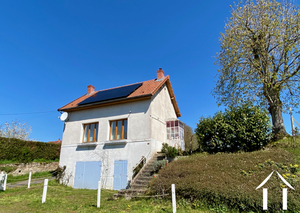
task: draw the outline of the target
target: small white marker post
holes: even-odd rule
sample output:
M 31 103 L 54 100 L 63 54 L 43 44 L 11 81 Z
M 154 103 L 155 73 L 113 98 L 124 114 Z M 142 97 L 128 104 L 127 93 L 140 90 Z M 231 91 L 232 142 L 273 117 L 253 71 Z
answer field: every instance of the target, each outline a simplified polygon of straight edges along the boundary
M 267 210 L 268 208 L 268 192 L 267 188 L 263 188 L 263 210 Z
M 3 179 L 4 175 L 3 171 L 1 172 L 0 181 Z M 1 186 L 1 187 L 3 191 L 3 186 Z
M 176 199 L 175 188 L 175 184 L 173 184 L 171 185 L 172 193 L 172 203 L 173 213 L 176 213 Z
M 4 177 L 4 172 L 2 170 L 0 178 L 2 178 Z M 1 180 L 2 179 L 0 179 L 0 180 Z
M 283 210 L 287 210 L 287 188 L 283 188 Z
M 5 174 L 4 176 L 5 180 L 4 178 L 3 192 L 4 191 L 6 190 L 7 178 L 7 174 Z
M 44 185 L 42 199 L 42 203 L 45 203 L 46 199 L 47 189 L 48 183 L 48 179 L 45 179 L 44 181 Z
M 31 180 L 31 172 L 29 172 L 28 184 L 28 188 L 30 188 Z
M 97 208 L 100 208 L 100 204 L 101 192 L 101 181 L 98 181 L 98 185 L 97 198 Z

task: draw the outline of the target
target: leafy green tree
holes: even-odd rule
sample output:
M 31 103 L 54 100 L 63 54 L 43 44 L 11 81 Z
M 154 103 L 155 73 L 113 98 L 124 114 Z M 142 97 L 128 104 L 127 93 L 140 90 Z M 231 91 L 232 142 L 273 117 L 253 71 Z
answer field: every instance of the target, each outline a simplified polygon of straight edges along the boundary
M 199 145 L 201 150 L 214 153 L 217 152 L 236 152 L 240 150 L 247 151 L 251 151 L 258 150 L 270 142 L 271 134 L 271 126 L 269 117 L 267 111 L 262 109 L 257 106 L 253 106 L 245 104 L 235 107 L 231 106 L 223 112 L 218 112 L 212 117 L 206 117 L 208 118 L 201 117 L 195 131 L 197 136 Z
M 197 141 L 196 136 L 193 130 L 189 125 L 185 124 L 184 125 L 184 135 L 185 147 L 185 151 L 191 153 L 196 150 L 198 149 L 198 145 Z
M 213 92 L 219 104 L 232 105 L 237 105 L 243 102 L 253 102 L 267 109 L 272 117 L 273 133 L 277 135 L 287 135 L 281 113 L 289 107 L 297 107 L 300 100 L 300 45 L 300 19 L 299 8 L 292 1 L 284 0 L 280 2 L 273 0 L 245 0 L 244 2 L 233 6 L 230 18 L 225 26 L 225 32 L 221 34 L 220 43 L 221 49 L 217 56 L 217 63 L 220 67 L 217 84 Z

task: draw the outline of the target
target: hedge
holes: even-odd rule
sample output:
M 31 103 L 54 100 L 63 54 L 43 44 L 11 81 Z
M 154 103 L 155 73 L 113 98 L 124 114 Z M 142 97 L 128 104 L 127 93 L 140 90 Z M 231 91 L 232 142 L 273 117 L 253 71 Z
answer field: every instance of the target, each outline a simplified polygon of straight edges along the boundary
M 30 162 L 31 162 L 36 159 L 40 159 L 42 158 L 48 160 L 54 160 L 59 158 L 61 145 L 60 144 L 56 144 L 40 142 L 26 141 L 18 139 L 12 138 L 6 138 L 0 137 L 0 160 L 9 160 L 21 162 L 25 163 Z

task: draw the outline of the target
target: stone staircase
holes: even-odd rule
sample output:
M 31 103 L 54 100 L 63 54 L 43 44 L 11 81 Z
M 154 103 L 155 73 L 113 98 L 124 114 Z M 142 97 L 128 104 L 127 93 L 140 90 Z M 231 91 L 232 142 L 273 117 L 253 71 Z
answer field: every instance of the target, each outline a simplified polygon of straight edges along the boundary
M 164 158 L 164 154 L 161 153 L 157 153 L 152 157 L 140 171 L 137 175 L 132 181 L 130 185 L 130 188 L 121 190 L 116 194 L 113 195 L 114 199 L 116 199 L 120 197 L 125 197 L 125 199 L 131 199 L 131 197 L 144 195 L 146 193 L 148 189 L 148 185 L 150 181 L 153 177 L 153 166 L 156 161 L 165 159 Z

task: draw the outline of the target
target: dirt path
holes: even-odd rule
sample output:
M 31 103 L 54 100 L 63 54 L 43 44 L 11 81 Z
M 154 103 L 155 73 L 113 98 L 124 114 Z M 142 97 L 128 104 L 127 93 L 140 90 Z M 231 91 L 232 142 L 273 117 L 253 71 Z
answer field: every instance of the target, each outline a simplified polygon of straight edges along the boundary
M 12 188 L 17 187 L 28 185 L 28 180 L 24 180 L 24 181 L 15 182 L 11 183 L 7 183 L 6 187 L 8 188 Z M 31 184 L 34 184 L 43 183 L 45 178 L 36 178 L 38 179 L 33 179 L 31 180 Z M 50 177 L 47 179 L 51 180 L 56 178 L 55 177 Z

